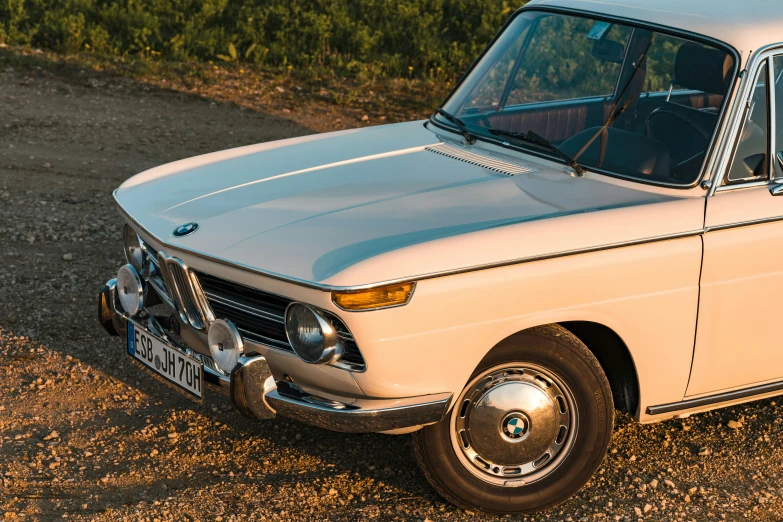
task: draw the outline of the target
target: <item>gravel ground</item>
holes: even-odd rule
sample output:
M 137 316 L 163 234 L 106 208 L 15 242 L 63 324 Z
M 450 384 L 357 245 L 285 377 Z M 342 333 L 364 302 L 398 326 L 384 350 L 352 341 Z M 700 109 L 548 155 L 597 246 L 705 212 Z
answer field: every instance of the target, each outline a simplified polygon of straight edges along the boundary
M 120 225 L 110 193 L 126 178 L 153 165 L 227 147 L 309 133 L 307 129 L 272 116 L 91 73 L 59 74 L 35 68 L 12 69 L 0 62 L 0 413 L 0 513 L 6 520 L 71 519 L 126 520 L 343 519 L 470 520 L 483 518 L 448 506 L 428 485 L 414 463 L 409 437 L 336 434 L 284 419 L 256 423 L 240 416 L 223 396 L 210 395 L 200 407 L 162 386 L 125 360 L 123 341 L 108 337 L 96 323 L 94 294 L 121 264 Z M 596 477 L 575 497 L 556 509 L 520 520 L 783 520 L 783 459 L 780 452 L 783 408 L 772 399 L 648 427 L 619 416 L 608 457 Z

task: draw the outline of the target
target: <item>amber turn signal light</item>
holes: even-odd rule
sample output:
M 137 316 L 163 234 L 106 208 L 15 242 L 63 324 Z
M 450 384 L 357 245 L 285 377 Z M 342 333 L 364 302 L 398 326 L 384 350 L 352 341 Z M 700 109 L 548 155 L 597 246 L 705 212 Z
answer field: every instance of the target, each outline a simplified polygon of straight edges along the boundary
M 349 311 L 357 311 L 368 310 L 398 306 L 407 304 L 410 300 L 416 284 L 412 282 L 410 283 L 396 284 L 373 288 L 368 290 L 352 291 L 332 291 L 332 300 L 339 308 Z

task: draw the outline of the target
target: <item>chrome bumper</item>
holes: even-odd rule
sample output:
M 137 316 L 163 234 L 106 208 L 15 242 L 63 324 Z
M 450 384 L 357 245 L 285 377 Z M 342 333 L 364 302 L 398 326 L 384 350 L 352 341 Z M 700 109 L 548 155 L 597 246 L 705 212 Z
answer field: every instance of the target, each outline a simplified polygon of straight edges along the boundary
M 278 387 L 269 391 L 266 395 L 266 400 L 279 414 L 333 431 L 353 433 L 369 433 L 390 431 L 436 423 L 445 417 L 452 394 L 447 393 L 399 399 L 361 399 L 349 404 L 329 400 L 302 393 L 287 382 L 282 381 L 277 383 Z
M 125 334 L 127 328 L 124 317 L 118 311 L 121 307 L 117 298 L 116 287 L 117 279 L 110 279 L 98 295 L 98 319 L 103 328 L 111 335 L 116 336 Z
M 327 429 L 340 432 L 363 433 L 394 431 L 435 423 L 444 419 L 453 394 L 447 393 L 397 399 L 347 399 L 343 402 L 326 399 L 299 390 L 295 385 L 285 381 L 275 381 L 266 359 L 260 355 L 248 357 L 242 357 L 229 377 L 211 368 L 209 364 L 204 365 L 205 382 L 220 391 L 229 394 L 234 405 L 245 416 L 258 419 L 270 419 L 278 414 Z M 125 314 L 116 296 L 116 279 L 108 281 L 98 296 L 98 318 L 103 327 L 111 336 L 124 335 L 127 330 Z M 151 317 L 143 321 L 151 331 L 166 338 L 174 347 L 192 356 L 192 351 L 179 345 L 167 336 L 155 319 Z

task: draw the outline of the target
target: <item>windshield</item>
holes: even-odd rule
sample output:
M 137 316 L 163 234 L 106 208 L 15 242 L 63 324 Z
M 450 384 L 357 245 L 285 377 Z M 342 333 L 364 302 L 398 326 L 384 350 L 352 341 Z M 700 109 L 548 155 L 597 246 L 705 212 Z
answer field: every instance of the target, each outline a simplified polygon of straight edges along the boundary
M 437 113 L 431 117 L 434 122 L 464 134 L 466 130 L 478 139 L 490 140 L 561 161 L 566 157 L 586 168 L 657 183 L 690 185 L 696 182 L 717 123 L 722 105 L 735 71 L 734 58 L 726 51 L 709 45 L 631 25 L 606 22 L 586 17 L 539 11 L 524 11 L 515 17 L 443 106 L 443 110 L 454 118 Z M 528 139 L 531 133 L 543 139 Z

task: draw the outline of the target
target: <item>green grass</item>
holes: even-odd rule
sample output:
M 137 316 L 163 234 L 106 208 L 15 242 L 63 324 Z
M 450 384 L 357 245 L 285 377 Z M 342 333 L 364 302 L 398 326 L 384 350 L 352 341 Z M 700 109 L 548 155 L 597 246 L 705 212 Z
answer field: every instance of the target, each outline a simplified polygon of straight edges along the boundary
M 526 1 L 488 0 L 0 0 L 0 43 L 37 47 L 66 54 L 89 52 L 102 56 L 159 61 L 193 61 L 250 64 L 266 68 L 328 70 L 338 75 L 368 78 L 405 78 L 454 79 L 464 72 L 511 14 Z

